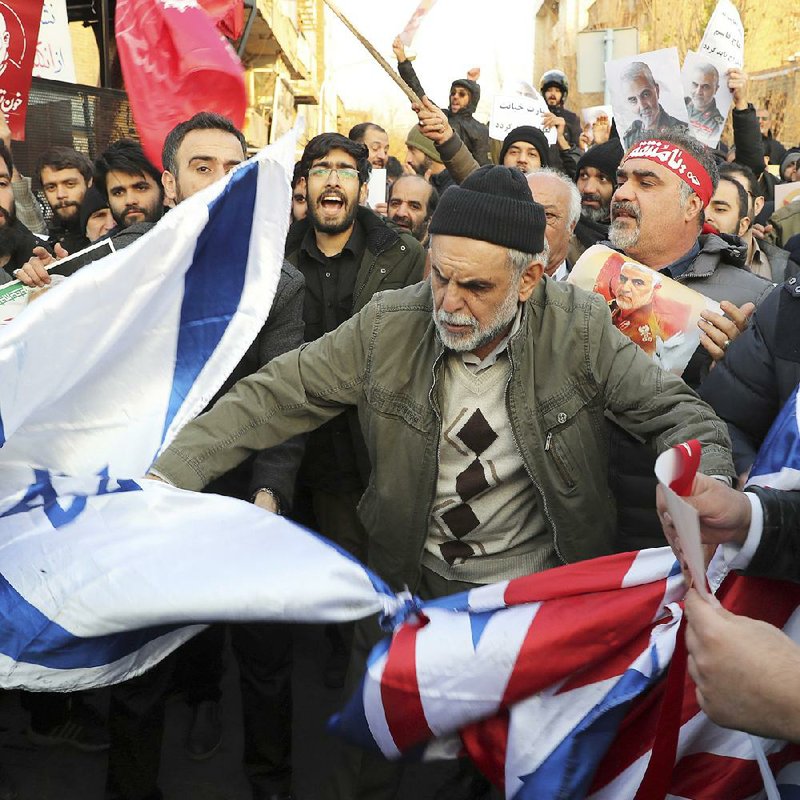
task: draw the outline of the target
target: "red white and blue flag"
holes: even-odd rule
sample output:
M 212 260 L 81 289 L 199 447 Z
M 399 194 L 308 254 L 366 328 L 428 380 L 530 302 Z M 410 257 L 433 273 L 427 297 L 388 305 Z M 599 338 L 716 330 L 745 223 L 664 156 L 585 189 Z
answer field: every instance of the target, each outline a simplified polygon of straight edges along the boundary
M 721 728 L 710 721 L 697 705 L 693 683 L 686 672 L 680 625 L 685 584 L 669 547 L 596 559 L 430 602 L 373 650 L 363 682 L 344 710 L 331 721 L 331 728 L 360 746 L 380 752 L 388 758 L 451 758 L 467 754 L 494 784 L 504 789 L 507 800 L 545 800 L 569 797 L 596 800 L 650 800 L 663 797 L 693 800 L 747 800 L 780 790 L 783 799 L 800 797 L 800 748 Z M 709 566 L 709 582 L 724 606 L 733 612 L 766 620 L 800 641 L 800 586 L 730 574 L 720 551 Z M 776 422 L 754 467 L 752 482 L 784 488 L 800 488 L 800 414 L 795 393 Z M 758 762 L 766 757 L 768 767 L 763 774 Z M 779 777 L 776 790 L 770 772 Z M 677 651 L 672 672 L 668 665 Z

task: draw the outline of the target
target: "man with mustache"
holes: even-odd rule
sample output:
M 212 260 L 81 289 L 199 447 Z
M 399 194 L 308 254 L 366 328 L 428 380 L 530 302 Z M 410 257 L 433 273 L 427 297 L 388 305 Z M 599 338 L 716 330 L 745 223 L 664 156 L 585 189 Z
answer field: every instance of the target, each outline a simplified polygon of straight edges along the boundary
M 417 175 L 406 175 L 397 179 L 389 188 L 387 218 L 405 231 L 411 234 L 418 241 L 424 245 L 428 243 L 428 224 L 439 200 L 439 194 L 431 183 Z
M 687 286 L 721 304 L 723 316 L 707 311 L 702 313 L 700 343 L 681 377 L 695 390 L 708 373 L 712 362 L 723 358 L 728 345 L 745 329 L 756 305 L 769 294 L 772 284 L 750 272 L 745 263 L 746 247 L 740 241 L 728 242 L 716 235 L 703 232 L 705 213 L 719 182 L 719 172 L 711 151 L 689 136 L 674 132 L 653 135 L 629 148 L 617 171 L 617 187 L 611 199 L 610 245 L 628 257 Z M 610 485 L 618 500 L 619 534 L 624 550 L 664 545 L 663 533 L 655 510 L 655 480 L 643 476 L 653 476 L 654 454 L 614 425 L 612 431 Z
M 93 164 L 87 156 L 69 147 L 52 147 L 40 155 L 34 173 L 52 211 L 52 219 L 49 230 L 49 242 L 53 246 L 57 243 L 69 253 L 77 252 L 87 246 L 89 242 L 80 226 L 80 207 L 88 188 L 93 184 Z

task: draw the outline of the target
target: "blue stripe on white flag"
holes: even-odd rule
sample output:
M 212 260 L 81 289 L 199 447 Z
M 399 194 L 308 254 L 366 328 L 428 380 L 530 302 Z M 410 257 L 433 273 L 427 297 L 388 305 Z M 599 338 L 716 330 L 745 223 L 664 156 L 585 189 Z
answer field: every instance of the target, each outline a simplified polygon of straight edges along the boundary
M 185 275 L 185 290 L 181 309 L 175 368 L 171 393 L 162 434 L 163 438 L 205 364 L 217 347 L 239 305 L 247 272 L 250 242 L 258 181 L 258 162 L 254 161 L 234 173 L 223 191 L 209 204 L 209 222 L 198 238 L 192 263 Z
M 88 638 L 77 637 L 49 619 L 23 597 L 0 574 L 0 652 L 14 660 L 50 668 L 62 669 L 87 668 L 106 665 L 137 651 L 150 641 L 185 626 L 181 625 L 167 625 Z

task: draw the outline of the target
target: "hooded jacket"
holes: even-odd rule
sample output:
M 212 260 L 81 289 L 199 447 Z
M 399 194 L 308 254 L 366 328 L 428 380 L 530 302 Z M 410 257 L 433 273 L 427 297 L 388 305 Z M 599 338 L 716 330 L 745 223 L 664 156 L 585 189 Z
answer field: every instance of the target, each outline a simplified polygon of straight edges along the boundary
M 442 111 L 446 114 L 451 126 L 470 151 L 477 162 L 482 166 L 489 163 L 489 133 L 488 126 L 481 123 L 473 117 L 480 98 L 480 87 L 477 82 L 464 78 L 454 80 L 450 88 L 460 86 L 470 92 L 470 103 L 464 108 L 454 113 L 448 107 L 442 107 Z M 398 63 L 399 74 L 409 87 L 421 98 L 426 95 L 410 61 L 406 60 Z

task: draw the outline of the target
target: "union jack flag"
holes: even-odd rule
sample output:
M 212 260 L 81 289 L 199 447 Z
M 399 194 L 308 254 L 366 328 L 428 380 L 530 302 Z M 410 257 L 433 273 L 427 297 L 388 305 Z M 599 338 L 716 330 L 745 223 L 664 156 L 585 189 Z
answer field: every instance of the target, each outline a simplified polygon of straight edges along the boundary
M 391 758 L 451 758 L 467 754 L 509 800 L 584 798 L 591 800 L 652 800 L 656 798 L 703 800 L 800 797 L 800 747 L 715 726 L 698 707 L 693 684 L 685 669 L 685 652 L 679 632 L 685 583 L 670 548 L 617 555 L 572 565 L 425 603 L 416 618 L 407 621 L 373 650 L 360 689 L 330 726 L 353 742 Z M 800 641 L 800 586 L 728 573 L 729 567 L 720 551 L 709 566 L 709 583 L 725 607 L 734 613 L 764 619 Z M 778 418 L 753 471 L 758 483 L 773 483 L 780 475 L 782 488 L 798 488 L 800 480 L 787 485 L 787 475 L 800 476 L 800 417 L 796 393 Z

